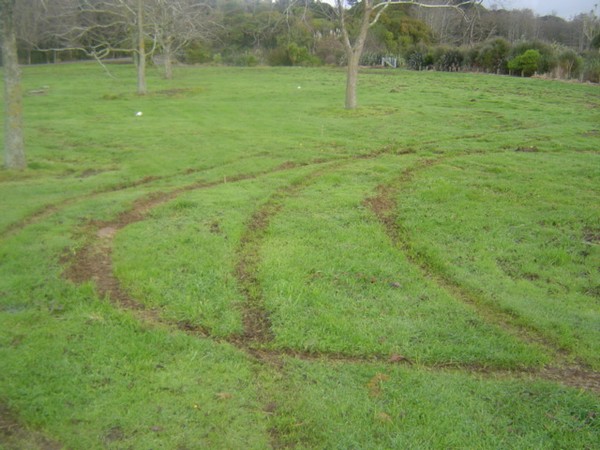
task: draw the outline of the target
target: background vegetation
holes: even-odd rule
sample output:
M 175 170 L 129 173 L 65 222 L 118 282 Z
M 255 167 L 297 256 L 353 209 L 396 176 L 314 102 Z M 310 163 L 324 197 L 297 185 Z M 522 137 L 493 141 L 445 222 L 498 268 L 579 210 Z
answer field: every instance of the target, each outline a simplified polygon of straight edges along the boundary
M 597 9 L 566 20 L 552 15 L 539 17 L 530 10 L 487 9 L 480 5 L 463 8 L 462 13 L 451 9 L 435 9 L 398 5 L 387 9 L 370 32 L 362 61 L 363 65 L 382 65 L 382 57 L 395 57 L 399 66 L 416 70 L 473 71 L 530 76 L 536 73 L 558 78 L 600 82 L 600 24 Z M 146 0 L 143 12 L 148 50 L 154 63 L 163 66 L 166 74 L 171 75 L 170 62 L 229 64 L 241 66 L 265 65 L 344 65 L 346 61 L 340 40 L 341 34 L 335 11 L 327 2 L 282 0 L 275 2 L 228 0 L 197 2 L 186 0 Z M 79 59 L 131 56 L 137 20 L 133 3 L 128 0 L 87 0 L 83 1 L 61 0 L 42 4 L 34 0 L 18 2 L 19 46 L 23 62 L 34 63 Z M 361 9 L 360 1 L 347 6 L 359 16 Z

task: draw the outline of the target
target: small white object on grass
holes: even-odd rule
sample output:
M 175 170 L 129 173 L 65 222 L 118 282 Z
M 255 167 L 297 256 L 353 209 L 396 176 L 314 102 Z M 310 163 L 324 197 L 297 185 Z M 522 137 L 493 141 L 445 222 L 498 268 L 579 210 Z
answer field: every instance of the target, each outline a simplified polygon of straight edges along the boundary
M 139 117 L 143 115 L 143 112 L 142 111 L 138 111 L 135 115 Z
M 298 86 L 297 89 L 301 89 L 301 86 Z

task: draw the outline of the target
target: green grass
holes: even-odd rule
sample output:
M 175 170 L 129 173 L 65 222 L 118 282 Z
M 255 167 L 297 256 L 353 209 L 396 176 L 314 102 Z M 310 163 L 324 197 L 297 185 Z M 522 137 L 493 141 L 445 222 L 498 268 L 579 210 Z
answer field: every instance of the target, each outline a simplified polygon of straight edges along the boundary
M 275 413 L 275 424 L 286 445 L 299 448 L 470 448 L 476 449 L 499 448 L 580 448 L 593 447 L 599 431 L 594 415 L 597 409 L 597 401 L 584 397 L 578 397 L 545 383 L 520 382 L 503 380 L 484 380 L 456 373 L 440 373 L 372 365 L 310 363 L 288 360 L 284 369 L 285 377 Z
M 600 103 L 597 86 L 482 75 L 371 70 L 361 73 L 358 110 L 343 111 L 344 72 L 336 69 L 180 67 L 170 82 L 149 71 L 150 95 L 137 97 L 132 66 L 111 65 L 112 79 L 93 63 L 24 67 L 24 91 L 49 85 L 47 95 L 25 95 L 25 130 L 29 168 L 21 172 L 0 171 L 0 448 L 257 448 L 595 448 L 600 437 L 598 414 L 599 327 Z M 75 258 L 92 245 L 110 252 L 108 269 L 132 302 L 112 302 L 98 275 L 76 284 L 65 277 Z M 97 229 L 115 226 L 116 236 L 103 241 Z M 269 326 L 269 333 L 259 332 L 249 323 L 260 319 Z M 148 210 L 128 214 L 148 199 L 155 199 Z M 376 199 L 385 203 L 383 213 L 371 207 Z
M 600 365 L 598 346 L 600 331 L 598 324 L 598 298 L 600 285 L 598 239 L 600 208 L 597 200 L 600 178 L 597 157 L 589 154 L 575 154 L 566 159 L 558 154 L 529 153 L 505 155 L 460 157 L 419 173 L 408 189 L 401 194 L 399 220 L 407 230 L 407 238 L 415 249 L 459 283 L 477 291 L 485 300 L 509 312 L 546 335 L 597 369 Z

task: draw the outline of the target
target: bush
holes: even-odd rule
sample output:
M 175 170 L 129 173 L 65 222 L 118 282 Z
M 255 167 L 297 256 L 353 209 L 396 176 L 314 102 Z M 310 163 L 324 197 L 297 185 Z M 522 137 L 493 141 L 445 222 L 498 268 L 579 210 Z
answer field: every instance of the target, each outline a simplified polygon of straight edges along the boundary
M 509 55 L 511 51 L 511 46 L 509 42 L 502 38 L 498 38 L 485 42 L 479 51 L 475 59 L 476 65 L 487 72 L 499 74 L 502 73 L 507 73 L 507 64 L 509 59 Z
M 600 83 L 600 54 L 596 52 L 590 52 L 585 55 L 584 61 L 583 68 L 582 80 L 595 83 Z
M 439 46 L 433 52 L 433 58 L 435 69 L 441 71 L 458 71 L 462 68 L 465 57 L 460 49 L 446 46 Z
M 211 62 L 212 60 L 212 55 L 210 51 L 203 43 L 199 42 L 194 42 L 186 46 L 184 56 L 184 61 L 189 64 L 195 64 Z
M 279 46 L 271 51 L 268 56 L 268 61 L 270 65 L 277 66 L 313 66 L 320 65 L 321 61 L 317 56 L 311 55 L 309 51 L 306 47 L 297 45 L 297 44 L 293 42 L 285 46 Z
M 537 72 L 542 56 L 538 50 L 529 49 L 524 53 L 515 57 L 508 62 L 508 66 L 509 70 L 519 72 L 521 76 L 531 76 Z
M 287 46 L 287 52 L 288 58 L 292 66 L 315 66 L 320 65 L 320 61 L 318 57 L 311 55 L 307 47 L 299 46 L 293 42 Z
M 513 59 L 519 55 L 523 54 L 528 50 L 537 50 L 541 56 L 538 62 L 537 72 L 541 74 L 544 73 L 551 73 L 556 67 L 558 63 L 555 50 L 551 45 L 538 41 L 533 41 L 531 42 L 522 42 L 515 44 L 512 50 L 511 55 Z
M 407 67 L 412 70 L 425 70 L 433 66 L 434 59 L 433 54 L 428 47 L 424 45 L 418 44 L 408 49 L 405 54 L 404 57 Z
M 237 66 L 247 66 L 249 67 L 258 65 L 260 61 L 258 57 L 254 54 L 249 52 L 239 53 L 236 52 L 228 55 L 221 60 L 226 64 Z
M 323 63 L 331 65 L 338 65 L 344 60 L 345 52 L 342 43 L 334 36 L 327 36 L 317 41 L 315 50 L 315 54 Z
M 567 49 L 562 51 L 558 57 L 558 63 L 559 77 L 568 79 L 573 78 L 578 76 L 581 70 L 583 64 L 583 60 L 573 49 Z

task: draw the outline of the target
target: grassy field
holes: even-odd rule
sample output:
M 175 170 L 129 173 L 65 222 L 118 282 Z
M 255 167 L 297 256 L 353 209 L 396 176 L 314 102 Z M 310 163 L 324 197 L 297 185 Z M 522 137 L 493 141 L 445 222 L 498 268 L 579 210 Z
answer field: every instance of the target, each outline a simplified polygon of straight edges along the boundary
M 598 86 L 484 75 L 365 70 L 360 79 L 360 107 L 354 111 L 343 110 L 344 72 L 336 69 L 180 67 L 171 82 L 150 71 L 148 96 L 136 96 L 133 66 L 111 65 L 112 78 L 94 64 L 24 67 L 26 143 L 30 168 L 22 172 L 0 172 L 0 448 L 222 449 L 303 448 L 596 448 L 600 437 L 600 95 Z M 45 95 L 29 93 L 45 86 Z

